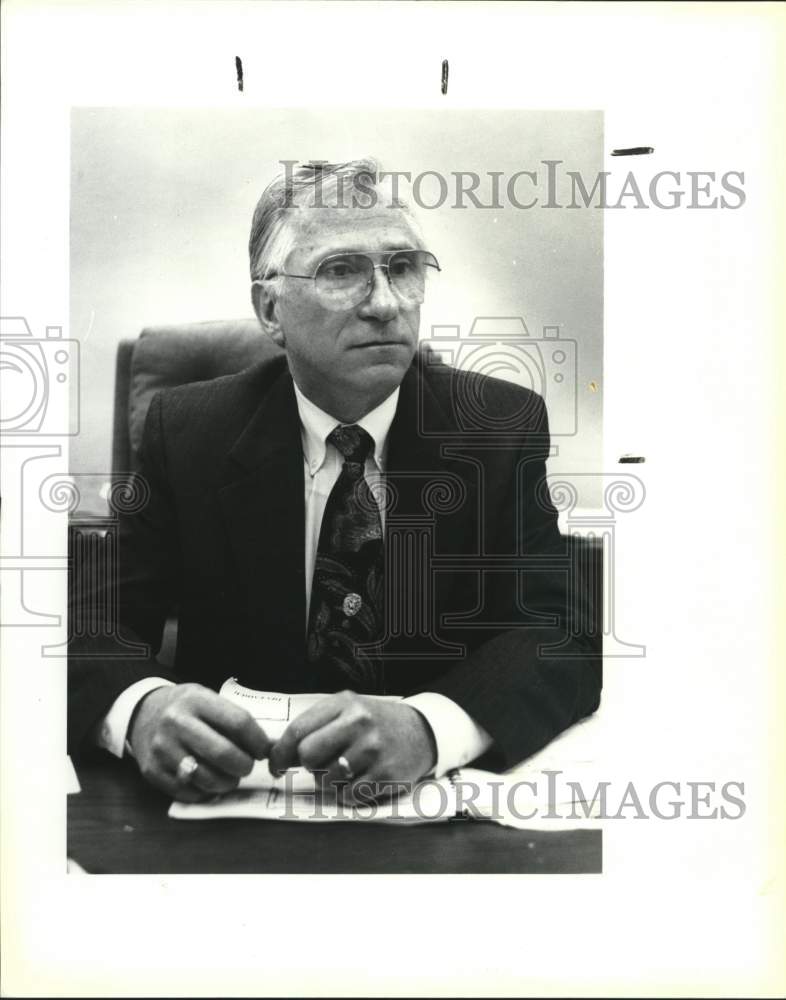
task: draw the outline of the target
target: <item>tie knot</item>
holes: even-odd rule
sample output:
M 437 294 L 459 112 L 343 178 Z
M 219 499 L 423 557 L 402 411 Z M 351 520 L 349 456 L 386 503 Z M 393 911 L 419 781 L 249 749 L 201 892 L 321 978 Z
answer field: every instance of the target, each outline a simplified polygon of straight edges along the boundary
M 367 457 L 371 454 L 374 448 L 374 440 L 361 426 L 354 425 L 342 425 L 335 428 L 328 436 L 327 440 L 336 447 L 346 461 L 364 465 Z

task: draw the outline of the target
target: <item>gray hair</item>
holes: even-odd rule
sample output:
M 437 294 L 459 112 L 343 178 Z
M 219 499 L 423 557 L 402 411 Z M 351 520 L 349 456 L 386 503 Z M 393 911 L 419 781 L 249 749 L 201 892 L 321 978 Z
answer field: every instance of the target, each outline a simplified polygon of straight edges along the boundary
M 371 198 L 371 194 L 383 180 L 384 174 L 378 161 L 368 157 L 334 165 L 319 160 L 296 166 L 286 161 L 287 169 L 273 180 L 264 190 L 257 204 L 253 217 L 249 241 L 250 274 L 252 281 L 270 278 L 283 269 L 286 261 L 295 244 L 295 228 L 292 224 L 294 213 L 305 207 L 327 206 L 337 202 L 343 206 L 346 182 L 350 181 L 355 190 L 353 207 L 372 207 L 357 202 L 357 194 Z M 407 211 L 418 233 L 419 228 L 405 200 L 398 196 L 390 198 L 390 206 Z

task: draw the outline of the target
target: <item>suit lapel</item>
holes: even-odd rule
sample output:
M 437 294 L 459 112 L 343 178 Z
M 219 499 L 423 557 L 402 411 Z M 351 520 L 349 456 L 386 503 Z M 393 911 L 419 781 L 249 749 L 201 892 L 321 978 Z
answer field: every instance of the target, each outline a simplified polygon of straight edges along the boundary
M 236 477 L 220 490 L 220 499 L 227 530 L 240 577 L 240 590 L 249 596 L 249 609 L 254 619 L 279 634 L 287 635 L 302 652 L 305 630 L 304 532 L 305 528 L 304 477 L 299 418 L 290 372 L 286 368 L 273 384 L 261 404 L 230 452 Z
M 420 355 L 402 381 L 397 411 L 390 433 L 387 468 L 387 475 L 397 495 L 397 501 L 390 519 L 390 524 L 412 519 L 433 523 L 435 542 L 441 554 L 455 555 L 469 551 L 467 545 L 476 508 L 476 490 L 471 473 L 471 466 L 450 456 L 450 445 L 456 443 L 456 430 L 422 367 L 427 362 Z
M 420 358 L 403 379 L 397 411 L 390 434 L 386 477 L 395 501 L 386 518 L 386 636 L 384 650 L 387 691 L 418 690 L 437 663 L 453 660 L 462 653 L 462 646 L 449 640 L 444 633 L 443 616 L 456 606 L 456 596 L 467 575 L 454 572 L 452 562 L 461 554 L 472 552 L 477 543 L 472 533 L 477 508 L 472 466 L 445 456 L 446 443 L 455 440 L 455 428 L 448 420 L 435 390 L 421 368 Z M 440 572 L 435 571 L 433 558 L 448 557 Z

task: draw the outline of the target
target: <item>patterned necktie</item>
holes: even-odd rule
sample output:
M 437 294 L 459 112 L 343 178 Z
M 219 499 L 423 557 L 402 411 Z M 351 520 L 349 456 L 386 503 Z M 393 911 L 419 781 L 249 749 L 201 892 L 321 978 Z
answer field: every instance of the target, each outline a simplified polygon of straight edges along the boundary
M 329 496 L 322 519 L 312 585 L 306 657 L 316 670 L 319 684 L 326 690 L 348 687 L 363 693 L 381 693 L 384 689 L 381 662 L 362 648 L 362 644 L 374 643 L 382 637 L 383 592 L 384 588 L 383 533 L 379 508 L 364 476 L 365 459 L 373 452 L 374 442 L 368 433 L 357 425 L 338 426 L 327 438 L 345 458 L 341 472 Z

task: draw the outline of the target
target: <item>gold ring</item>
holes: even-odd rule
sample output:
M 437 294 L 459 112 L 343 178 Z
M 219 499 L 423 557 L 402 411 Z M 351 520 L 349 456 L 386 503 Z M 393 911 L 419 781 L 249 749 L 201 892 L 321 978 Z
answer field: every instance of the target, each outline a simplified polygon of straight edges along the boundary
M 185 755 L 177 767 L 177 778 L 182 783 L 187 783 L 191 778 L 199 766 L 197 761 L 192 755 Z
M 354 777 L 354 773 L 347 759 L 343 754 L 337 758 L 337 763 L 344 773 L 344 778 L 348 781 Z

